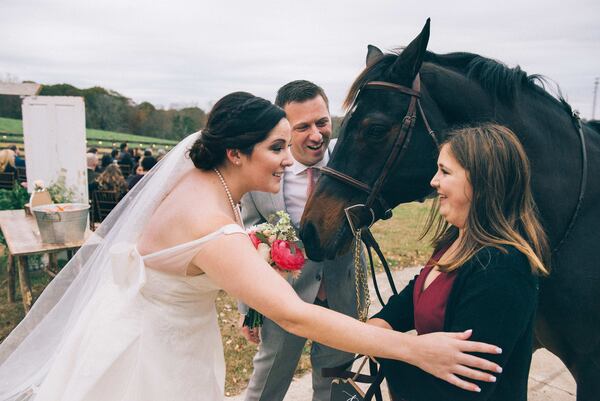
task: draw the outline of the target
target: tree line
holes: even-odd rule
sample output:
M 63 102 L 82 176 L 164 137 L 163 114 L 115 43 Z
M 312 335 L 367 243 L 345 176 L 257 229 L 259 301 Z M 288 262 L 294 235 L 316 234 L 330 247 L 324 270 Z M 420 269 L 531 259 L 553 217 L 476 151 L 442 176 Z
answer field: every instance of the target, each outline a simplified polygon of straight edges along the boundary
M 59 84 L 55 85 L 43 85 L 39 96 L 79 96 L 84 98 L 86 110 L 86 128 L 129 133 L 159 138 L 178 140 L 193 132 L 197 131 L 203 127 L 206 121 L 206 113 L 198 107 L 188 107 L 180 109 L 158 109 L 148 101 L 137 104 L 130 99 L 114 91 L 99 87 L 80 89 L 68 84 Z M 21 100 L 18 96 L 12 96 L 0 95 L 0 117 L 22 119 Z

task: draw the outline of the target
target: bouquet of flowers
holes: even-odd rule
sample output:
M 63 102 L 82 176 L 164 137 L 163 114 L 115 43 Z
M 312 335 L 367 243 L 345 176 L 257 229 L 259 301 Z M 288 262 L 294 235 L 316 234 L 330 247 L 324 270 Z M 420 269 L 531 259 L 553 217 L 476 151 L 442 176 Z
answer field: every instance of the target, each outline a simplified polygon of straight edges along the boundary
M 291 223 L 290 217 L 285 211 L 279 211 L 269 217 L 268 222 L 252 227 L 247 231 L 253 244 L 262 257 L 279 273 L 285 277 L 298 278 L 303 267 L 306 259 L 302 242 L 298 238 L 294 229 Z M 257 311 L 250 309 L 244 320 L 244 325 L 252 328 L 263 325 L 263 316 Z

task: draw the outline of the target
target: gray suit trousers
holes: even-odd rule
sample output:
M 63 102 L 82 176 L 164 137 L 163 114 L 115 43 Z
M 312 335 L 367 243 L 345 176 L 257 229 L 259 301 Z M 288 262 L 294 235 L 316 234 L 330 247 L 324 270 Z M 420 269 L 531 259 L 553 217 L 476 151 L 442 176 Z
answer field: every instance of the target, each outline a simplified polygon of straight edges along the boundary
M 248 386 L 245 401 L 279 401 L 283 400 L 288 390 L 301 355 L 307 340 L 284 331 L 281 327 L 265 317 L 261 333 L 261 343 L 253 361 L 254 371 Z M 321 368 L 340 365 L 352 359 L 355 355 L 344 352 L 313 342 L 311 348 L 311 355 L 313 396 L 312 401 L 330 401 L 331 378 L 323 378 L 320 373 Z

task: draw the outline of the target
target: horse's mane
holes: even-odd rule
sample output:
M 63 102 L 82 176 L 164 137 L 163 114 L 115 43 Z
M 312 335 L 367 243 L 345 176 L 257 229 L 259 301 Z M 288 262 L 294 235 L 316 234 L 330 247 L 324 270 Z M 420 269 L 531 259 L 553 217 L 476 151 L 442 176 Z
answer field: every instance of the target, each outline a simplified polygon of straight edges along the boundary
M 558 93 L 556 97 L 547 92 L 548 78 L 538 74 L 529 75 L 518 66 L 510 68 L 503 63 L 476 54 L 463 52 L 450 53 L 442 55 L 427 51 L 424 57 L 424 63 L 430 63 L 459 73 L 474 81 L 479 83 L 486 92 L 504 102 L 511 103 L 515 98 L 519 90 L 530 90 L 558 101 L 570 112 L 570 107 L 564 99 L 558 85 L 556 86 Z M 375 63 L 365 68 L 353 83 L 343 105 L 347 110 L 351 107 L 359 92 L 365 84 L 379 77 L 390 67 L 400 54 L 401 49 L 383 56 Z

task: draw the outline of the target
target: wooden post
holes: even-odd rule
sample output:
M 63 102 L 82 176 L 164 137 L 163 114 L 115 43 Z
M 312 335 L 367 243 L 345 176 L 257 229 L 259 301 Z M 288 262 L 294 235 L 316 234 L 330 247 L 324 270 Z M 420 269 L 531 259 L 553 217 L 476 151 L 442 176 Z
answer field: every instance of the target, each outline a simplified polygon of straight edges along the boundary
M 14 258 L 11 254 L 7 252 L 8 253 L 7 258 L 7 262 L 8 284 L 8 303 L 15 303 L 16 276 L 16 272 Z
M 23 305 L 26 313 L 29 312 L 33 302 L 33 298 L 29 276 L 27 269 L 27 256 L 19 256 L 18 259 L 18 268 L 19 280 L 22 297 Z
M 58 273 L 58 254 L 56 253 L 50 253 L 48 254 L 49 258 L 49 264 L 48 269 L 55 274 Z

